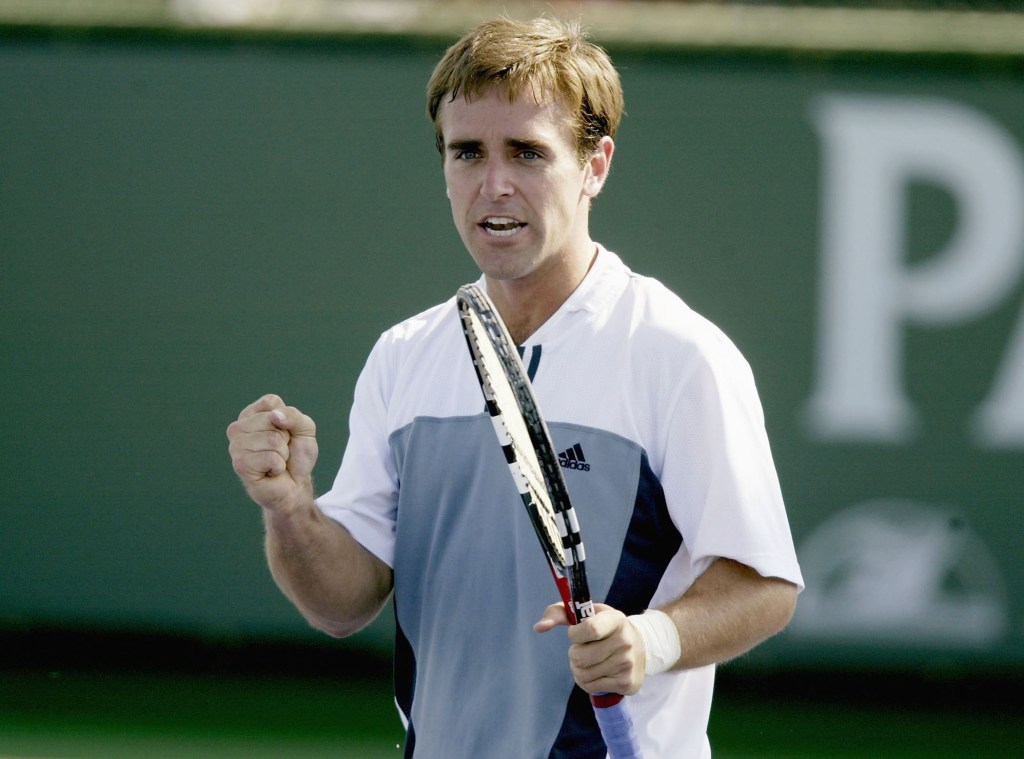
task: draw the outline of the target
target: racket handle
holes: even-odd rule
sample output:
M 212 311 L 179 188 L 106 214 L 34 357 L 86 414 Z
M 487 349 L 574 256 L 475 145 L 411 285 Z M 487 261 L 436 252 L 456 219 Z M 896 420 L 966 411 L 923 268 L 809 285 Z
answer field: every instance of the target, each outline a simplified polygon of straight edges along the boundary
M 615 694 L 595 694 L 590 697 L 601 732 L 608 750 L 608 759 L 642 759 L 631 718 L 621 695 Z

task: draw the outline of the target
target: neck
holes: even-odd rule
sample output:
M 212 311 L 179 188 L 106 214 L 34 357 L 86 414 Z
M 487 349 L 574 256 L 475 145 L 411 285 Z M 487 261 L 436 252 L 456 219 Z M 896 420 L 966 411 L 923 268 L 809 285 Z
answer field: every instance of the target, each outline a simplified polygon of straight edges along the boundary
M 584 279 L 597 257 L 597 246 L 590 242 L 590 255 L 578 258 L 579 264 L 557 277 L 547 273 L 538 273 L 534 277 L 512 280 L 502 280 L 486 277 L 488 293 L 494 303 L 514 342 L 518 345 L 523 343 L 541 327 L 566 301 Z

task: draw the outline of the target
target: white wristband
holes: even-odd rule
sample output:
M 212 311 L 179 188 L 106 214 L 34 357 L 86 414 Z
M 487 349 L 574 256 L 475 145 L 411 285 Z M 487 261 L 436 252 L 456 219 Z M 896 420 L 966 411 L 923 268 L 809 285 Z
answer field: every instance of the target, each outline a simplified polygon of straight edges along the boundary
M 666 613 L 653 609 L 648 609 L 643 614 L 627 616 L 627 618 L 644 640 L 646 651 L 645 675 L 650 675 L 662 673 L 672 668 L 681 657 L 681 646 L 678 632 L 672 619 Z

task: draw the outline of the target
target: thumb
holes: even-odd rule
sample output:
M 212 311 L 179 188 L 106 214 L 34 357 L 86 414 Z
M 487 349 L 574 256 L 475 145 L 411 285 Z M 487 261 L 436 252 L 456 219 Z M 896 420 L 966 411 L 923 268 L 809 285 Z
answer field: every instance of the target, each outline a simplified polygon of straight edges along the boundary
M 539 633 L 545 633 L 559 626 L 569 626 L 569 616 L 562 602 L 551 604 L 546 608 L 540 620 L 534 624 L 534 630 Z
M 295 409 L 286 408 L 273 410 L 269 416 L 271 423 L 277 428 L 288 431 L 294 436 L 315 436 L 316 428 L 312 419 Z
M 268 418 L 273 427 L 288 433 L 288 454 L 286 458 L 288 472 L 296 479 L 306 478 L 310 476 L 317 460 L 318 452 L 315 421 L 291 406 L 271 411 Z

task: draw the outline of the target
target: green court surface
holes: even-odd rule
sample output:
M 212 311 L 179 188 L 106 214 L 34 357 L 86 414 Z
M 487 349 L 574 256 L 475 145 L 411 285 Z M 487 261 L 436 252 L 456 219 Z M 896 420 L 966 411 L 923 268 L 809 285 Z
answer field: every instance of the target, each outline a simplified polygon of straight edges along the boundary
M 173 651 L 162 661 L 158 642 L 147 655 L 120 656 L 116 647 L 95 658 L 54 658 L 36 653 L 20 661 L 9 645 L 0 670 L 0 759 L 172 759 L 256 759 L 401 758 L 402 729 L 392 701 L 387 658 L 317 649 L 299 656 L 286 647 L 248 647 L 244 650 L 199 648 Z M 1024 755 L 1024 720 L 1011 695 L 1004 699 L 1000 691 L 1019 692 L 1019 683 L 916 679 L 879 672 L 872 675 L 758 675 L 736 667 L 722 669 L 710 731 L 715 759 L 946 759 L 1007 759 Z

